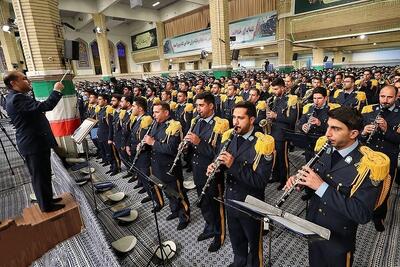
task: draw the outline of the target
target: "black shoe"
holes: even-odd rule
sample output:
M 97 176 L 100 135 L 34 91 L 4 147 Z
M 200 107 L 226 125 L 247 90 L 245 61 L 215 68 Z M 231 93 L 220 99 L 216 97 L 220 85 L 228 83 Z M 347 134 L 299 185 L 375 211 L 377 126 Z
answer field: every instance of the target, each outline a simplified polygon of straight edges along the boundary
M 54 198 L 53 197 L 52 202 L 55 203 L 62 201 L 62 198 L 60 197 L 56 197 L 58 198 Z
M 105 173 L 105 174 L 109 174 L 113 172 L 114 171 L 110 170 L 106 172 Z
M 139 184 L 139 183 L 132 188 L 137 189 L 142 187 L 143 186 Z
M 202 233 L 198 236 L 197 241 L 201 241 L 206 240 L 210 238 L 214 237 L 214 234 L 210 233 Z
M 147 196 L 141 200 L 142 205 L 143 204 L 151 201 L 151 197 Z
M 128 173 L 121 178 L 130 178 L 134 175 L 130 174 L 132 173 Z
M 188 225 L 190 221 L 185 221 L 187 222 L 180 222 L 177 227 L 178 232 L 179 231 L 185 229 Z
M 279 185 L 277 188 L 278 191 L 282 190 L 284 188 L 285 184 L 282 183 L 280 184 Z
M 152 213 L 157 212 L 158 212 L 163 208 L 161 206 L 157 205 L 156 206 L 156 207 L 151 210 Z
M 110 176 L 114 176 L 120 173 L 118 172 L 120 171 L 113 171 L 110 175 Z
M 374 221 L 373 219 L 376 231 L 381 232 L 382 232 L 386 229 L 385 228 L 383 224 L 383 220 L 381 219 L 374 219 Z
M 174 213 L 172 213 L 166 217 L 167 222 L 168 221 L 172 220 L 176 218 L 178 218 L 178 214 Z
M 105 163 L 101 165 L 104 167 L 105 167 L 111 164 L 109 162 L 105 162 Z
M 215 252 L 219 250 L 221 246 L 221 243 L 219 238 L 214 238 L 214 239 L 210 245 L 208 249 L 208 252 Z
M 65 205 L 63 204 L 54 204 L 52 205 L 48 208 L 42 210 L 42 212 L 53 212 L 61 209 L 65 207 Z
M 145 188 L 143 188 L 137 192 L 140 194 L 146 193 L 146 192 Z

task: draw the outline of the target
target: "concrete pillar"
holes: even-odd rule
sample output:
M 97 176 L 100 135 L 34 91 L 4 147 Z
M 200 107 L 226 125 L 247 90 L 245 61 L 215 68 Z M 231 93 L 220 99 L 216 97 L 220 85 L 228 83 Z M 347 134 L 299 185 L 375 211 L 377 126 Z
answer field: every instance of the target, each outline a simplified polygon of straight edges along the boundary
M 343 64 L 342 60 L 343 56 L 343 52 L 341 51 L 335 51 L 334 54 L 334 62 L 333 66 L 336 68 L 341 68 Z
M 62 57 L 64 48 L 64 40 L 59 13 L 58 4 L 58 0 L 26 0 L 22 1 L 14 0 L 12 2 L 18 25 L 20 35 L 28 69 L 27 75 L 31 80 L 36 99 L 41 100 L 47 99 L 53 89 L 54 83 L 60 80 L 64 73 L 66 72 Z M 64 155 L 73 156 L 77 156 L 76 147 L 70 137 L 73 132 L 80 125 L 79 113 L 77 109 L 77 101 L 76 92 L 72 81 L 73 75 L 67 75 L 63 82 L 65 88 L 63 91 L 64 96 L 53 110 L 46 114 L 55 137 L 62 150 L 60 152 Z
M 320 48 L 314 48 L 312 49 L 313 59 L 312 64 L 312 68 L 317 70 L 321 70 L 324 68 L 324 64 L 323 60 L 325 55 L 324 54 L 324 49 Z
M 102 71 L 102 75 L 104 80 L 109 80 L 112 75 L 112 72 L 110 60 L 110 53 L 109 44 L 107 36 L 107 34 L 106 17 L 102 14 L 97 13 L 92 15 L 95 27 L 100 29 L 100 32 L 96 32 L 96 38 L 98 45 L 100 60 Z
M 203 59 L 199 61 L 199 70 L 209 70 L 209 62 L 205 59 Z
M 9 71 L 17 69 L 18 70 L 22 70 L 22 65 L 20 62 L 21 60 L 17 45 L 16 39 L 13 30 L 9 33 L 4 31 L 0 29 L 0 42 L 3 49 L 6 64 Z M 0 26 L 4 25 L 11 16 L 10 11 L 9 2 L 2 0 L 0 0 Z
M 212 67 L 215 77 L 218 78 L 222 76 L 229 77 L 231 76 L 232 66 L 231 67 L 230 48 L 229 19 L 229 5 L 228 0 L 209 0 L 210 14 L 211 35 L 212 41 L 212 57 L 213 65 Z
M 277 33 L 278 59 L 278 68 L 279 70 L 287 73 L 292 71 L 294 69 L 293 62 L 293 46 L 289 36 L 290 30 L 289 15 L 290 17 L 291 0 L 282 0 L 277 2 L 278 22 L 277 29 Z
M 165 32 L 164 23 L 162 22 L 156 22 L 156 27 L 158 47 L 158 53 L 160 60 L 160 71 L 164 72 L 165 74 L 163 75 L 168 75 L 166 74 L 169 70 L 169 60 L 164 58 L 164 50 L 163 45 L 165 37 Z

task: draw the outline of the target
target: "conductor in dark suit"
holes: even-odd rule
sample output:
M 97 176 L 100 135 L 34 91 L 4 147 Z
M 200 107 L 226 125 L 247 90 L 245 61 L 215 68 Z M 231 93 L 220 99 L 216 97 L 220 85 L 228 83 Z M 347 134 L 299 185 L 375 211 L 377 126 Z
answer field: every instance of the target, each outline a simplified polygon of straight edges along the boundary
M 6 109 L 12 123 L 16 129 L 16 140 L 20 152 L 25 158 L 28 169 L 32 179 L 32 185 L 41 211 L 48 212 L 58 210 L 66 206 L 62 204 L 55 204 L 61 200 L 61 198 L 53 199 L 51 179 L 50 149 L 58 146 L 51 130 L 50 125 L 45 115 L 45 111 L 51 111 L 57 104 L 62 97 L 62 91 L 64 87 L 59 81 L 55 83 L 53 91 L 46 101 L 40 102 L 26 94 L 31 90 L 31 83 L 23 73 L 17 71 L 13 71 L 6 74 L 4 78 L 4 84 L 8 87 L 9 92 L 6 98 Z
M 305 166 L 298 172 L 300 179 L 299 184 L 315 190 L 310 202 L 306 219 L 330 230 L 331 235 L 329 240 L 309 242 L 309 262 L 311 267 L 327 267 L 331 266 L 340 267 L 351 266 L 355 249 L 357 228 L 359 224 L 366 224 L 371 220 L 377 199 L 381 199 L 381 181 L 385 181 L 389 171 L 389 158 L 382 153 L 376 152 L 359 144 L 358 138 L 363 126 L 360 113 L 350 107 L 342 107 L 330 111 L 326 136 L 331 144 L 312 169 Z M 291 176 L 286 184 L 286 188 L 292 187 L 295 177 Z

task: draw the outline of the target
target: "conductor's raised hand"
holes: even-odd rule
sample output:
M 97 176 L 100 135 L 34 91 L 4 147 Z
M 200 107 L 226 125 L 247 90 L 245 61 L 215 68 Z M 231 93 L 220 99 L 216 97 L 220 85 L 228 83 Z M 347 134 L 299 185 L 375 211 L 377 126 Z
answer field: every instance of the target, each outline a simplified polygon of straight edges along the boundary
M 64 85 L 60 82 L 56 82 L 54 85 L 54 88 L 52 88 L 56 91 L 60 92 L 64 89 Z

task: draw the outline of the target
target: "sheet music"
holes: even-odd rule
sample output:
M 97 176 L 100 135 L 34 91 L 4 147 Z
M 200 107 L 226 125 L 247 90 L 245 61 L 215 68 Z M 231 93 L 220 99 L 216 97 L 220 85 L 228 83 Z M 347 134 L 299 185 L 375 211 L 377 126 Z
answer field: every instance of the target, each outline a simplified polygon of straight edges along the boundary
M 277 216 L 271 215 L 267 218 L 263 219 L 268 221 L 268 218 L 274 221 L 293 231 L 302 235 L 311 235 L 315 234 L 314 232 L 307 229 L 291 221 L 279 216 Z
M 75 131 L 71 137 L 77 144 L 80 144 L 91 130 L 97 123 L 97 120 L 90 118 L 86 119 L 82 122 L 82 123 Z

